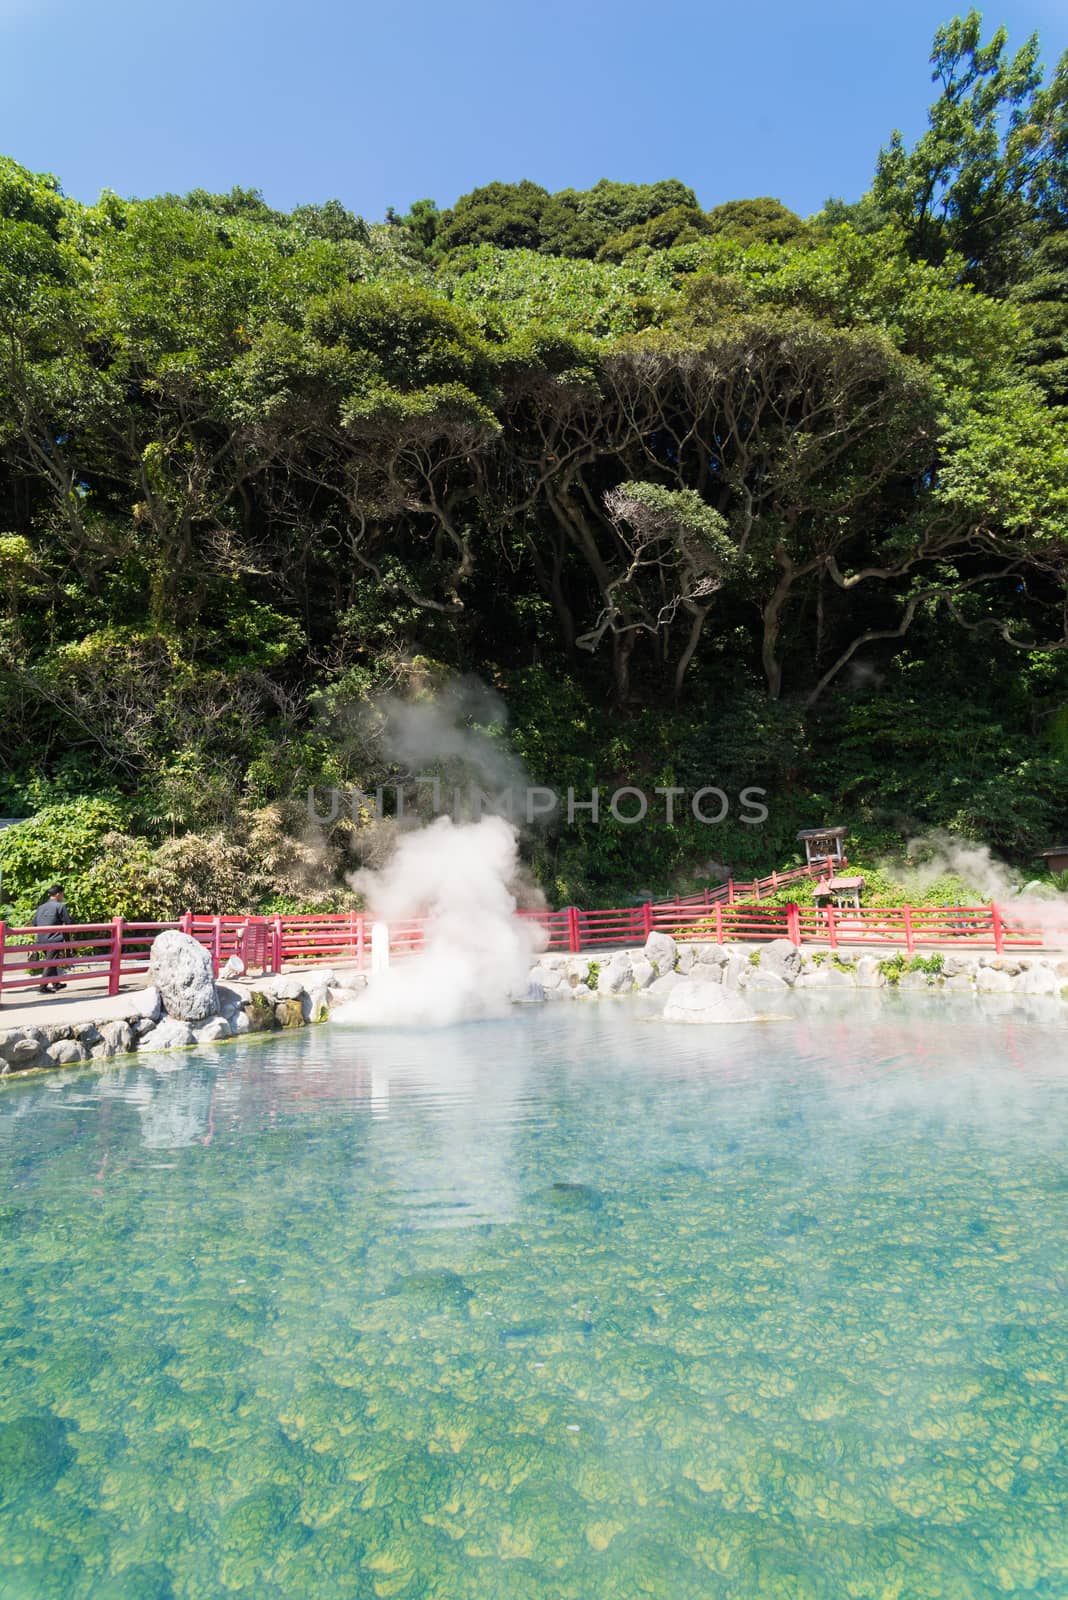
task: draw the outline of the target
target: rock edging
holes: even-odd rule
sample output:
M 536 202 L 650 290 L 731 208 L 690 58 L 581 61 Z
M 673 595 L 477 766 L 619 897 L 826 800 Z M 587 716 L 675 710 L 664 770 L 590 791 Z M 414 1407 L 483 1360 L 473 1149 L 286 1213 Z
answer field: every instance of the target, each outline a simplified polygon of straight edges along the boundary
M 41 1024 L 0 1030 L 0 1077 L 25 1071 L 71 1066 L 131 1054 L 149 1054 L 215 1043 L 235 1037 L 297 1028 L 327 1020 L 332 1008 L 352 1002 L 367 982 L 362 974 L 335 975 L 331 969 L 317 969 L 307 974 L 285 974 L 257 979 L 254 984 L 213 985 L 216 1012 L 197 1022 L 166 1014 L 160 991 L 154 987 L 129 994 L 129 1010 L 123 1018 L 99 1023 Z
M 754 946 L 730 947 L 708 942 L 678 943 L 666 934 L 653 933 L 643 947 L 596 955 L 542 955 L 531 969 L 528 999 L 551 1001 L 585 1000 L 639 993 L 667 996 L 682 981 L 692 978 L 766 996 L 789 989 L 816 990 L 895 987 L 904 991 L 925 990 L 1068 999 L 1068 960 L 1021 953 L 929 953 L 911 957 L 901 950 L 885 956 L 799 949 L 785 938 Z

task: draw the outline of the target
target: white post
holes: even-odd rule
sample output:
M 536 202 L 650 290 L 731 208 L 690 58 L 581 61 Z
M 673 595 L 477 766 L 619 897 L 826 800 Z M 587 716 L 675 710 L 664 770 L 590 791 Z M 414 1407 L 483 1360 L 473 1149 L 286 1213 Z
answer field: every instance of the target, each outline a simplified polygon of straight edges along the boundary
M 389 937 L 388 925 L 382 922 L 375 922 L 371 929 L 371 971 L 372 975 L 386 972 L 389 968 L 390 960 Z

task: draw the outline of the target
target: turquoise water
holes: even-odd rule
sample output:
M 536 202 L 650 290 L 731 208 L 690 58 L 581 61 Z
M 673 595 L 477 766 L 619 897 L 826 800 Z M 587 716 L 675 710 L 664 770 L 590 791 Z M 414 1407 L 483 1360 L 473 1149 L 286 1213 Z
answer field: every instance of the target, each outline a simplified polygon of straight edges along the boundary
M 0 1596 L 140 1600 L 210 1596 L 475 1600 L 875 1600 L 1068 1595 L 1068 1076 L 1064 1027 L 962 1002 L 852 995 L 842 1007 L 815 998 L 788 1023 L 703 1030 L 640 1021 L 629 1004 L 519 1010 L 512 1019 L 427 1035 L 318 1029 L 140 1066 L 6 1084 L 0 1094 Z

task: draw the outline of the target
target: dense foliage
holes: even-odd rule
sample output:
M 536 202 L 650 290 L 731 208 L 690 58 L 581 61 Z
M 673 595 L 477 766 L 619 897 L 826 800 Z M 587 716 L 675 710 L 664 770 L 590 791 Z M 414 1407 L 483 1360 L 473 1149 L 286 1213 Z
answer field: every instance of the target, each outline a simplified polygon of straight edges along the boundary
M 549 192 L 532 182 L 487 184 L 443 211 L 429 200 L 371 226 L 334 201 L 278 214 L 251 191 L 77 205 L 49 178 L 0 162 L 0 812 L 19 815 L 69 801 L 109 806 L 111 877 L 83 889 L 86 913 L 168 902 L 180 891 L 156 859 L 161 849 L 231 865 L 201 872 L 214 903 L 325 891 L 340 861 L 337 829 L 324 870 L 295 873 L 301 799 L 310 784 L 374 784 L 388 766 L 351 728 L 351 711 L 383 688 L 421 694 L 452 673 L 477 674 L 504 694 L 532 777 L 560 790 L 602 784 L 767 786 L 768 825 L 551 826 L 530 847 L 544 885 L 561 900 L 658 889 L 716 859 L 765 870 L 791 853 L 796 826 L 835 816 L 880 848 L 931 825 L 982 838 L 1023 863 L 1068 823 L 1068 184 L 1068 60 L 1044 77 L 1035 40 L 1010 57 L 1002 32 L 985 44 L 974 13 L 939 31 L 932 60 L 939 90 L 927 133 L 909 150 L 896 134 L 880 156 L 870 194 L 805 221 L 771 198 L 732 201 L 707 213 L 681 181 Z M 43 876 L 82 870 L 58 833 L 45 855 L 7 869 L 8 894 L 29 895 Z M 287 847 L 251 848 L 266 807 Z

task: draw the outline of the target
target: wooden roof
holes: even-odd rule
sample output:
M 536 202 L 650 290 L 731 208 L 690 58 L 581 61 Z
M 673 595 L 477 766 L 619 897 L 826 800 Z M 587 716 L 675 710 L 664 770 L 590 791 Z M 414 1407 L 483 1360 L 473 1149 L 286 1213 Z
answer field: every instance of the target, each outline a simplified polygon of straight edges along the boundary
M 844 837 L 848 830 L 844 827 L 824 827 L 800 830 L 795 836 L 798 841 L 837 837 Z

